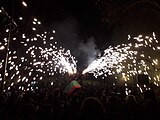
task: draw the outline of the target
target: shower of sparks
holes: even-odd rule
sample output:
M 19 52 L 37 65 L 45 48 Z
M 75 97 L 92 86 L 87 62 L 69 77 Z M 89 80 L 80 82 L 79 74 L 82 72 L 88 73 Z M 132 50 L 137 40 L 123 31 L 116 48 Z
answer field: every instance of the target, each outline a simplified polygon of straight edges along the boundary
M 8 37 L 10 30 L 5 26 L 2 30 L 1 38 L 0 47 L 0 52 L 1 56 L 0 61 L 0 70 L 1 72 L 0 77 L 0 81 L 4 80 L 3 79 L 3 72 L 6 78 L 4 82 L 5 90 L 10 90 L 11 86 L 18 85 L 19 89 L 24 90 L 33 89 L 33 86 L 36 85 L 37 81 L 42 80 L 46 80 L 51 76 L 52 79 L 55 74 L 62 75 L 68 75 L 72 74 L 77 73 L 77 62 L 75 58 L 71 54 L 70 50 L 66 50 L 62 46 L 58 46 L 58 44 L 54 38 L 55 31 L 42 31 L 40 28 L 41 22 L 36 18 L 34 18 L 31 25 L 27 26 L 28 30 L 30 26 L 32 30 L 28 33 L 24 32 L 17 35 L 12 34 L 10 41 L 10 48 L 8 54 L 8 59 L 6 73 L 4 71 L 5 61 L 8 41 Z M 154 32 L 152 36 L 144 36 L 140 35 L 137 37 L 132 37 L 128 34 L 128 39 L 130 43 L 118 45 L 113 47 L 111 46 L 107 49 L 103 51 L 103 54 L 99 55 L 83 72 L 82 74 L 89 73 L 93 73 L 95 77 L 102 76 L 114 75 L 116 79 L 122 79 L 128 82 L 135 75 L 140 74 L 144 74 L 148 75 L 150 80 L 153 80 L 154 84 L 159 85 L 159 77 L 160 79 L 159 72 L 160 68 L 159 67 L 159 54 L 160 46 L 158 46 L 158 41 L 156 37 Z M 26 21 L 22 14 L 19 18 L 18 22 L 24 24 L 23 20 Z M 130 91 L 127 84 L 125 82 L 126 91 L 126 95 L 130 93 Z M 24 1 L 22 1 L 22 5 L 27 9 L 28 4 Z M 143 92 L 142 88 L 138 84 L 137 88 L 138 87 L 142 93 Z M 2 10 L 0 10 L 0 14 L 4 14 Z M 20 27 L 25 28 L 23 25 Z M 53 85 L 53 82 L 50 83 Z M 35 87 L 38 89 L 38 86 Z M 21 30 L 24 31 L 24 29 Z
M 41 34 L 37 34 L 36 32 L 36 37 L 30 39 L 25 37 L 25 34 L 21 35 L 27 40 L 27 43 L 21 42 L 23 45 L 27 47 L 26 53 L 27 56 L 29 56 L 21 61 L 21 62 L 28 61 L 26 62 L 30 61 L 30 65 L 34 66 L 36 69 L 36 71 L 43 71 L 44 74 L 46 74 L 46 72 L 50 75 L 54 75 L 54 73 L 58 71 L 60 73 L 66 73 L 73 74 L 77 72 L 76 69 L 76 63 L 75 59 L 71 54 L 70 50 L 66 50 L 62 47 L 61 46 L 59 47 L 57 46 L 57 42 L 53 41 L 54 37 L 53 36 L 55 32 L 54 30 L 51 32 L 46 32 L 46 31 Z M 31 46 L 28 44 L 31 44 L 33 42 L 37 42 L 37 41 L 41 44 Z M 33 24 L 37 24 L 35 22 L 37 21 L 38 23 L 37 19 L 34 19 Z M 28 48 L 28 45 L 29 46 L 31 47 Z M 33 30 L 35 31 L 34 28 Z M 39 40 L 41 39 L 42 41 Z M 40 43 L 41 42 L 43 43 Z
M 20 46 L 20 48 L 13 50 L 15 48 L 10 48 L 8 54 L 8 58 L 7 69 L 5 74 L 6 78 L 4 82 L 5 87 L 6 86 L 10 86 L 7 88 L 9 90 L 11 86 L 15 85 L 16 84 L 21 84 L 21 85 L 19 89 L 23 90 L 28 89 L 33 85 L 31 84 L 35 84 L 40 80 L 44 80 L 56 74 L 61 75 L 66 75 L 75 74 L 77 71 L 77 62 L 73 56 L 71 54 L 70 50 L 67 50 L 61 46 L 58 46 L 58 43 L 54 40 L 55 30 L 51 31 L 45 31 L 41 32 L 42 29 L 39 30 L 41 23 L 37 18 L 34 18 L 31 25 L 32 32 L 28 35 L 24 33 L 21 34 L 20 37 L 15 35 L 11 38 L 11 47 L 14 42 Z M 8 42 L 8 36 L 9 30 L 7 27 L 7 29 L 3 31 L 5 32 L 3 42 L 0 42 L 0 51 L 1 55 L 0 68 L 1 72 L 0 77 L 0 81 L 2 81 L 5 61 L 5 55 Z M 19 21 L 23 20 L 23 18 L 19 16 Z
M 82 73 L 82 74 L 89 73 L 93 73 L 94 77 L 102 76 L 102 75 L 106 77 L 109 75 L 114 75 L 115 77 L 116 78 L 121 77 L 120 79 L 127 81 L 133 78 L 133 76 L 137 75 L 138 74 L 143 74 L 148 75 L 150 80 L 154 80 L 154 83 L 158 85 L 159 79 L 160 76 L 158 74 L 159 70 L 158 65 L 159 67 L 159 61 L 160 57 L 158 57 L 160 48 L 158 45 L 158 39 L 157 41 L 154 31 L 152 36 L 144 36 L 140 35 L 137 37 L 132 37 L 128 34 L 128 39 L 129 43 L 127 44 L 118 45 L 114 47 L 110 46 L 109 48 L 104 50 L 103 54 L 99 55 Z

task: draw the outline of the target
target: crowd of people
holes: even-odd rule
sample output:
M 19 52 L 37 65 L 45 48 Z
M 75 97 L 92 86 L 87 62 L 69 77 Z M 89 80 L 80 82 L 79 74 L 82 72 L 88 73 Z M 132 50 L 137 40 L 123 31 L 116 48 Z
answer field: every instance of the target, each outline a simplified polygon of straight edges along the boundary
M 130 94 L 126 94 L 124 87 L 115 85 L 111 86 L 102 86 L 82 85 L 82 87 L 74 90 L 71 94 L 67 94 L 63 88 L 56 86 L 51 86 L 51 87 L 32 90 L 22 91 L 23 90 L 18 90 L 13 87 L 8 91 L 4 92 L 0 95 L 0 119 L 3 120 L 119 120 L 124 119 L 122 120 L 154 119 L 158 119 L 160 112 L 160 89 L 158 86 L 154 87 L 150 87 L 150 89 L 143 90 L 143 92 L 139 91 L 138 86 L 132 86 Z

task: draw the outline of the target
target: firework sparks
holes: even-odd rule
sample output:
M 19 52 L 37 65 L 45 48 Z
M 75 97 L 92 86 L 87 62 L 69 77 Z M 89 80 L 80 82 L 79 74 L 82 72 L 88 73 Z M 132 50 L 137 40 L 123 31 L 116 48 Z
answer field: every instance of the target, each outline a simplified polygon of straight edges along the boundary
M 92 62 L 82 73 L 82 74 L 89 73 L 93 73 L 95 77 L 103 75 L 107 76 L 110 75 L 115 75 L 117 78 L 120 74 L 122 77 L 122 79 L 126 80 L 124 81 L 130 80 L 131 76 L 138 74 L 144 74 L 149 75 L 149 79 L 153 79 L 158 82 L 159 81 L 159 77 L 150 78 L 153 76 L 153 70 L 155 75 L 156 75 L 158 71 L 158 66 L 159 62 L 158 53 L 159 50 L 158 41 L 156 38 L 155 33 L 153 33 L 153 36 L 144 36 L 140 35 L 137 37 L 131 37 L 129 34 L 128 39 L 130 43 L 126 44 L 118 45 L 114 47 L 110 46 L 108 49 L 104 50 L 103 54 Z M 132 42 L 130 42 L 131 40 L 132 38 Z M 151 76 L 151 72 L 152 70 L 152 74 Z
M 56 74 L 62 74 L 60 75 L 70 74 L 68 75 L 73 74 L 77 72 L 77 62 L 73 56 L 71 54 L 70 50 L 67 50 L 61 46 L 58 46 L 57 42 L 54 39 L 55 30 L 51 31 L 46 31 L 40 32 L 42 31 L 37 28 L 40 28 L 41 22 L 36 18 L 34 18 L 32 22 L 31 27 L 32 33 L 29 35 L 25 34 L 27 33 L 22 33 L 21 37 L 17 37 L 16 35 L 11 39 L 12 43 L 14 42 L 19 45 L 20 45 L 20 48 L 15 50 L 11 49 L 9 49 L 8 54 L 8 60 L 6 73 L 4 73 L 7 79 L 3 82 L 5 86 L 9 86 L 7 89 L 9 90 L 11 85 L 12 86 L 19 83 L 25 83 L 27 87 L 21 86 L 18 88 L 23 90 L 26 88 L 31 87 L 31 84 L 36 84 L 36 81 L 41 80 L 43 80 L 45 76 L 52 76 Z M 8 28 L 3 32 L 5 32 L 3 41 L 0 45 L 1 54 L 4 54 L 6 51 L 8 40 L 7 36 L 8 36 L 9 31 L 10 32 Z M 4 64 L 5 54 L 0 63 L 0 68 L 2 72 L 4 68 Z M 0 81 L 2 81 L 2 76 L 4 75 L 0 74 Z M 22 21 L 24 17 L 19 17 L 19 20 Z M 24 1 L 22 5 L 27 6 Z

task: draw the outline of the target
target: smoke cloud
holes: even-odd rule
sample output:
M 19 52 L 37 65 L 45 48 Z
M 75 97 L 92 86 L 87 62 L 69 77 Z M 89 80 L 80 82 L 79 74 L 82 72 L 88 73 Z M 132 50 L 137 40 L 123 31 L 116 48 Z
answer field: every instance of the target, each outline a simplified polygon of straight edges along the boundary
M 87 65 L 91 64 L 92 61 L 96 58 L 97 54 L 99 51 L 97 48 L 97 46 L 96 46 L 94 37 L 89 37 L 87 40 L 87 42 L 84 42 L 80 43 L 78 49 L 81 54 L 80 54 L 82 58 L 83 56 L 84 61 L 85 61 L 84 65 L 85 65 L 89 66 Z
M 87 37 L 87 38 L 82 35 L 81 37 L 80 34 L 80 27 L 76 19 L 74 18 L 67 18 L 67 19 L 61 22 L 56 24 L 56 32 L 55 36 L 56 40 L 58 43 L 59 44 L 66 49 L 68 49 L 70 50 L 72 55 L 75 57 L 78 62 L 77 63 L 78 69 L 79 71 L 83 71 L 95 58 L 97 54 L 99 51 L 97 47 L 95 38 L 93 36 Z

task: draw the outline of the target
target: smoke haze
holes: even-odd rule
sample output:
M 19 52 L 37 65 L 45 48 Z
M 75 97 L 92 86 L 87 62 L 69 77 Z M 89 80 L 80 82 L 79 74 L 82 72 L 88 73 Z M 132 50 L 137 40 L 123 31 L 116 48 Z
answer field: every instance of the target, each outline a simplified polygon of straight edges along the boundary
M 83 70 L 94 60 L 96 56 L 99 51 L 95 42 L 95 38 L 92 36 L 87 37 L 81 36 L 80 35 L 80 27 L 76 19 L 72 18 L 67 18 L 67 19 L 61 22 L 56 24 L 56 30 L 55 28 L 56 33 L 55 35 L 56 40 L 58 43 L 59 44 L 66 49 L 68 49 L 70 50 L 72 55 L 75 57 L 78 62 L 77 64 L 78 68 L 78 70 L 82 71 Z

